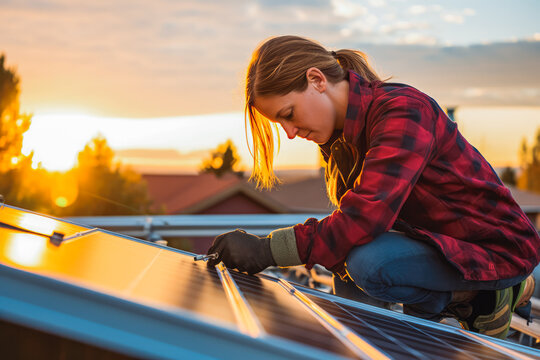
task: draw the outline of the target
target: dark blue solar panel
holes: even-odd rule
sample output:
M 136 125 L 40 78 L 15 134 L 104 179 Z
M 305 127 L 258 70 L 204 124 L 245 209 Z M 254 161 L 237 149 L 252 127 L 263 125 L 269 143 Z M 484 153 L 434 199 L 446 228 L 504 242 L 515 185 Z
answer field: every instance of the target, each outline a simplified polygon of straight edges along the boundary
M 208 269 L 206 263 L 193 261 L 192 257 L 169 249 L 152 246 L 139 241 L 98 231 L 56 246 L 41 242 L 40 236 L 0 226 L 0 264 L 69 282 L 147 306 L 163 309 L 171 314 L 177 311 L 198 315 L 202 320 L 233 332 L 241 332 L 242 327 L 237 325 L 237 321 L 231 300 L 227 298 L 223 285 L 215 269 Z M 442 326 L 428 326 L 403 316 L 394 316 L 389 312 L 380 312 L 368 306 L 355 306 L 355 303 L 310 290 L 305 292 L 309 299 L 359 336 L 388 356 L 397 359 L 476 359 L 486 360 L 513 359 L 492 347 L 454 331 L 448 331 Z M 271 343 L 279 338 L 301 345 L 297 349 L 310 349 L 316 354 L 326 354 L 354 358 L 354 353 L 297 299 L 274 279 L 266 276 L 250 276 L 230 270 L 231 276 L 268 336 L 263 335 L 260 339 Z M 15 225 L 25 219 L 24 213 L 10 208 L 7 218 Z M 54 220 L 59 223 L 57 228 L 71 234 L 86 229 Z M 19 251 L 29 245 L 36 246 L 36 259 L 30 259 Z M 532 358 L 539 351 L 531 350 L 525 354 Z M 50 225 L 46 221 L 41 228 Z

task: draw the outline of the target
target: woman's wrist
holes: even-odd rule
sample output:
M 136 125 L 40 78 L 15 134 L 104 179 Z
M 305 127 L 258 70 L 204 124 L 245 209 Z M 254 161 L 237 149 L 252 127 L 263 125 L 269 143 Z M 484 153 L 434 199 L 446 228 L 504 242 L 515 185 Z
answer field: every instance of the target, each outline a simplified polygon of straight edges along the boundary
M 270 247 L 272 255 L 277 266 L 293 266 L 302 264 L 297 249 L 295 233 L 293 227 L 288 227 L 279 229 L 278 229 L 270 233 Z

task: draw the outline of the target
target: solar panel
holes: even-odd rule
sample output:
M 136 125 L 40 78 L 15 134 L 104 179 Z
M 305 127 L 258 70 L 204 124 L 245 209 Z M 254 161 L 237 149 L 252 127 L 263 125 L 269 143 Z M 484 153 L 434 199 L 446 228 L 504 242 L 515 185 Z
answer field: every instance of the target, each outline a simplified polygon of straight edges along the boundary
M 488 359 L 540 358 L 540 351 L 504 341 L 490 338 L 333 296 L 267 276 L 251 276 L 227 269 L 222 265 L 209 269 L 201 262 L 194 262 L 191 254 L 105 231 L 90 229 L 6 206 L 0 210 L 0 222 L 7 224 L 0 229 L 0 319 L 83 342 L 119 353 L 140 357 L 176 358 L 180 357 L 201 358 L 305 358 Z M 57 231 L 63 232 L 65 240 L 58 246 L 53 244 L 48 236 Z M 22 231 L 23 225 L 31 227 L 32 233 Z
M 461 359 L 511 359 L 511 357 L 484 346 L 471 339 L 445 332 L 434 330 L 418 324 L 413 324 L 409 322 L 359 309 L 312 296 L 314 301 L 323 307 L 339 320 L 345 323 L 362 336 L 371 339 L 376 345 L 396 358 L 443 359 L 448 359 L 449 350 Z
M 346 356 L 353 356 L 350 350 L 346 347 L 323 326 L 309 313 L 303 309 L 302 305 L 292 297 L 287 295 L 278 283 L 252 276 L 232 272 L 232 276 L 240 289 L 244 294 L 246 299 L 252 307 L 255 314 L 259 319 L 264 329 L 271 335 L 282 337 L 305 344 Z

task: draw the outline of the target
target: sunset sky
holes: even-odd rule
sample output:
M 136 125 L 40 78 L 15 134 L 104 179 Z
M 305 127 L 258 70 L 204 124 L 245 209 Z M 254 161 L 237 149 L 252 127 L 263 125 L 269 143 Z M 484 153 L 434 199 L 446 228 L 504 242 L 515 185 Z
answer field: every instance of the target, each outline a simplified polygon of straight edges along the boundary
M 496 166 L 516 164 L 519 143 L 524 136 L 530 140 L 540 124 L 540 42 L 540 1 L 469 0 L 465 1 L 334 0 L 296 1 L 272 0 L 250 1 L 156 1 L 0 0 L 0 53 L 5 53 L 8 66 L 15 67 L 22 80 L 21 109 L 34 114 L 33 124 L 25 139 L 24 152 L 32 150 L 47 169 L 66 169 L 73 165 L 76 154 L 92 136 L 102 133 L 125 161 L 162 165 L 168 172 L 180 167 L 193 170 L 207 151 L 229 137 L 237 144 L 246 166 L 251 165 L 244 134 L 242 86 L 245 68 L 253 50 L 262 40 L 272 35 L 295 34 L 315 38 L 330 49 L 353 48 L 367 52 L 381 76 L 392 76 L 394 81 L 408 83 L 431 95 L 443 106 L 458 106 L 458 122 L 466 137 Z M 317 165 L 315 146 L 300 140 L 289 141 L 282 135 L 282 156 L 278 158 L 278 167 L 312 167 Z

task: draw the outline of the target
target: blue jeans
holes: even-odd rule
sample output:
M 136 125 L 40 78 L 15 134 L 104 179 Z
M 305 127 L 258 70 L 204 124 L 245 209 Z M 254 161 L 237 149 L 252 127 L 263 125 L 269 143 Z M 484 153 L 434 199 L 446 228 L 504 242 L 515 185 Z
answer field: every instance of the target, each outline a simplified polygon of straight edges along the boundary
M 477 290 L 492 290 L 503 289 L 520 283 L 527 275 L 519 276 L 509 279 L 489 281 L 466 281 L 458 270 L 452 266 L 435 246 L 418 240 L 412 239 L 399 232 L 388 232 L 381 235 L 371 242 L 353 249 L 349 254 L 346 261 L 347 272 L 354 283 L 350 282 L 346 284 L 337 277 L 334 277 L 334 291 L 338 295 L 370 303 L 378 301 L 385 302 L 404 303 L 404 312 L 427 319 L 437 320 L 441 311 L 449 304 L 452 298 L 452 291 Z M 365 295 L 362 290 L 376 300 L 372 301 L 365 301 Z

